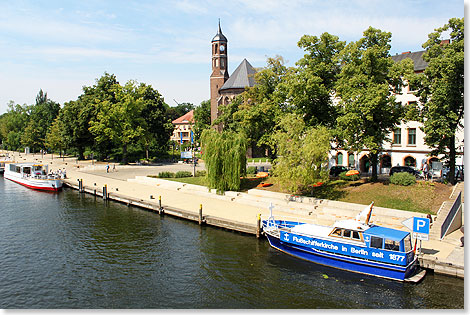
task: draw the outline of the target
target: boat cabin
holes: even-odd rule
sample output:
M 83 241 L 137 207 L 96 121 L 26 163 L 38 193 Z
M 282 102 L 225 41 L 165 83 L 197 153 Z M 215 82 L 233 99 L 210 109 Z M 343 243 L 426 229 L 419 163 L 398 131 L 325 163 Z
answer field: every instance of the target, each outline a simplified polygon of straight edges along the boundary
M 412 250 L 412 246 L 410 233 L 404 231 L 387 228 L 379 226 L 372 226 L 372 227 L 363 232 L 366 245 L 371 248 L 382 249 L 392 251 L 402 252 L 406 253 Z

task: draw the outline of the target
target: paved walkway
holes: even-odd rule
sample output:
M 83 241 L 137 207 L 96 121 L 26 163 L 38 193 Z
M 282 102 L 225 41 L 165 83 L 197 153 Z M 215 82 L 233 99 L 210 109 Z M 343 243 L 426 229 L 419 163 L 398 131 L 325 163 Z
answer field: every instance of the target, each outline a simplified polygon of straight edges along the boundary
M 149 174 L 155 175 L 162 171 L 192 170 L 192 165 L 180 164 L 149 166 L 126 166 L 116 165 L 116 171 L 107 173 L 105 163 L 92 163 L 88 161 L 77 161 L 72 158 L 60 159 L 56 157 L 35 155 L 16 154 L 15 158 L 16 162 L 35 161 L 48 164 L 50 169 L 67 168 L 67 182 L 78 186 L 78 179 L 82 179 L 84 186 L 101 192 L 103 187 L 107 185 L 108 193 L 121 195 L 148 203 L 158 205 L 158 196 L 161 196 L 163 205 L 184 210 L 197 216 L 201 203 L 203 208 L 203 215 L 211 216 L 256 227 L 257 215 L 261 214 L 265 217 L 269 215 L 268 204 L 273 201 L 275 207 L 273 213 L 277 217 L 294 217 L 308 221 L 314 221 L 320 224 L 329 224 L 336 219 L 343 219 L 349 217 L 363 207 L 349 203 L 350 209 L 346 209 L 349 204 L 324 200 L 309 200 L 302 204 L 290 201 L 284 200 L 283 194 L 268 196 L 263 196 L 258 193 L 245 193 L 227 192 L 225 196 L 221 196 L 209 191 L 204 187 L 189 185 L 158 179 L 151 179 L 145 176 Z M 452 274 L 463 278 L 464 266 L 464 248 L 460 246 L 460 239 L 463 233 L 458 230 L 446 236 L 443 240 L 433 239 L 422 242 L 422 257 L 426 257 L 427 267 L 437 270 L 435 266 L 440 266 L 442 273 Z M 377 207 L 377 211 L 386 215 L 389 219 L 378 224 L 397 228 L 401 222 L 404 215 L 410 217 L 415 214 L 396 210 Z M 203 169 L 203 165 L 199 165 L 197 169 Z

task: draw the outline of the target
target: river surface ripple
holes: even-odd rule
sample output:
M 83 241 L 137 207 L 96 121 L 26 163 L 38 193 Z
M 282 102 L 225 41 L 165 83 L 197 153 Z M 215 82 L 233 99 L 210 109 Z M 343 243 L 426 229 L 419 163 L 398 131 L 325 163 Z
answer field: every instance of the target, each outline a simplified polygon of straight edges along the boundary
M 0 199 L 2 203 L 0 214 L 0 309 L 47 308 L 163 308 L 342 308 L 464 308 L 464 280 L 429 273 L 421 284 L 416 285 L 386 280 L 350 273 L 305 262 L 273 250 L 266 240 L 211 227 L 201 227 L 194 223 L 103 200 L 68 189 L 58 193 L 46 193 L 28 189 L 0 177 Z

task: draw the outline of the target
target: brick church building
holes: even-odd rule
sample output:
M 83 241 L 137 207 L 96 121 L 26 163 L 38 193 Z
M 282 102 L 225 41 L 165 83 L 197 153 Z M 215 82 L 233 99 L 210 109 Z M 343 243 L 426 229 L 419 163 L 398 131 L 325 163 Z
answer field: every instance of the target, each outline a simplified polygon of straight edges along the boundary
M 256 71 L 248 61 L 245 58 L 230 76 L 228 70 L 228 40 L 222 33 L 219 20 L 218 32 L 212 40 L 212 72 L 210 78 L 211 121 L 211 124 L 219 115 L 219 106 L 228 104 L 238 95 L 244 92 L 245 88 L 254 86 L 255 83 L 254 78 Z M 222 126 L 218 126 L 219 131 Z

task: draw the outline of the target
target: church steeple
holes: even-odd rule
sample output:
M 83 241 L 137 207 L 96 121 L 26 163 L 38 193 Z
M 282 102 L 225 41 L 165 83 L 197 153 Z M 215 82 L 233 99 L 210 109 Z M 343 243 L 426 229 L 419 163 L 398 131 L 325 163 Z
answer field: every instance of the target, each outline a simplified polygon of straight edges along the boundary
M 220 95 L 219 90 L 229 78 L 228 69 L 228 64 L 227 45 L 228 41 L 226 37 L 223 35 L 220 24 L 220 18 L 219 21 L 217 34 L 214 37 L 211 42 L 212 46 L 212 73 L 210 79 L 211 103 L 211 121 L 214 121 L 218 116 L 218 107 L 217 102 Z

